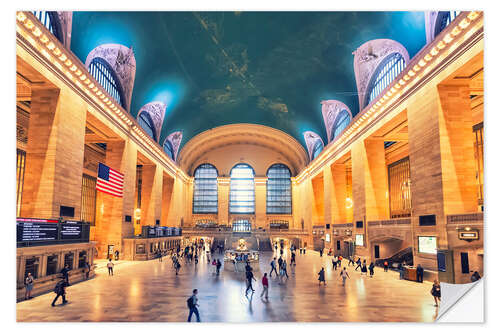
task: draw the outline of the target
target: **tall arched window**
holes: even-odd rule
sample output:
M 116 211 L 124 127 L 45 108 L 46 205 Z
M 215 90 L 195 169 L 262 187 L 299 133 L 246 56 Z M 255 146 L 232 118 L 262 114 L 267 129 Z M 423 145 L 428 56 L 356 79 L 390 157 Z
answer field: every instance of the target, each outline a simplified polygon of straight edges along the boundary
M 216 168 L 210 164 L 202 164 L 195 169 L 194 176 L 194 183 L 193 206 L 193 213 L 206 214 L 216 214 L 218 211 L 218 190 L 217 179 L 218 173 Z
M 91 62 L 89 65 L 89 72 L 101 85 L 111 96 L 120 105 L 125 108 L 125 100 L 123 97 L 122 89 L 114 71 L 108 63 L 102 58 L 96 57 Z
M 436 19 L 435 30 L 434 36 L 436 36 L 450 24 L 460 13 L 460 11 L 440 11 Z
M 164 150 L 169 157 L 173 160 L 175 160 L 174 155 L 174 151 L 171 142 L 169 140 L 165 140 L 164 144 L 163 146 Z
M 255 203 L 254 170 L 247 164 L 238 164 L 232 168 L 230 175 L 230 198 L 229 209 L 230 213 L 241 214 L 253 214 L 255 211 Z
M 289 168 L 283 164 L 274 164 L 267 171 L 267 186 L 266 208 L 267 214 L 292 214 L 291 175 Z
M 149 135 L 156 141 L 156 132 L 154 128 L 152 119 L 151 118 L 147 112 L 141 112 L 139 116 L 138 121 L 139 124 L 146 132 Z
M 315 144 L 313 150 L 312 157 L 313 161 L 321 152 L 323 148 L 323 144 L 322 144 L 321 140 L 318 139 Z
M 62 43 L 63 42 L 62 37 L 61 29 L 59 24 L 59 20 L 57 16 L 57 12 L 47 11 L 32 11 L 32 12 L 37 19 Z
M 333 123 L 332 134 L 332 140 L 336 137 L 347 127 L 350 122 L 350 115 L 348 111 L 344 110 L 342 110 L 337 116 L 335 122 Z
M 379 65 L 373 75 L 371 80 L 371 84 L 368 85 L 367 102 L 364 104 L 367 105 L 377 97 L 396 77 L 403 70 L 406 65 L 405 60 L 400 53 L 393 53 L 385 58 Z

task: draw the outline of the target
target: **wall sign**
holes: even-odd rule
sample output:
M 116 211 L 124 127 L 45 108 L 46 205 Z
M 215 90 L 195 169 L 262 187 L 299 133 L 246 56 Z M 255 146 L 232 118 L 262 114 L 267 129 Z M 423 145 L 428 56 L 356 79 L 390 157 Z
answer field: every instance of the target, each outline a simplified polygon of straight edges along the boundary
M 458 232 L 458 237 L 460 240 L 464 240 L 469 242 L 474 240 L 478 240 L 479 238 L 479 231 L 476 229 L 470 229 L 464 228 L 466 229 L 459 229 Z

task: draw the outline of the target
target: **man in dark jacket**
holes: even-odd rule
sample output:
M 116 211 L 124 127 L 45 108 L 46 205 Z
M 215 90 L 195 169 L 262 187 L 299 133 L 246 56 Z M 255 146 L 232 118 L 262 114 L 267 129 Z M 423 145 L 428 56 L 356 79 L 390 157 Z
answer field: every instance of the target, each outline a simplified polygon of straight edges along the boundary
M 251 290 L 253 294 L 254 290 L 252 284 L 252 280 L 256 280 L 251 270 L 246 272 L 247 285 L 247 289 L 246 290 L 245 295 L 247 295 L 248 291 Z
M 419 263 L 416 270 L 417 282 L 423 283 L 423 280 L 424 270 L 421 266 Z
M 68 274 L 70 270 L 68 264 L 65 264 L 63 269 L 62 269 L 60 273 L 62 274 L 62 278 L 65 280 L 67 285 L 69 286 L 69 274 Z
M 51 305 L 51 306 L 55 307 L 55 303 L 60 296 L 62 296 L 62 304 L 66 304 L 67 302 L 65 295 L 66 295 L 66 291 L 65 291 L 67 284 L 65 280 L 63 279 L 56 284 L 54 291 L 56 294 L 56 296 L 53 301 Z

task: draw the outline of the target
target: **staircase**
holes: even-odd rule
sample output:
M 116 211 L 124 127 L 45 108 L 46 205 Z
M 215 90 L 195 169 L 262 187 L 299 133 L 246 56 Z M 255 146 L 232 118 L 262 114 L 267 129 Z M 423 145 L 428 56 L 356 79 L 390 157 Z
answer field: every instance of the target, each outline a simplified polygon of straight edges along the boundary
M 391 268 L 395 265 L 405 262 L 407 264 L 405 265 L 413 266 L 413 258 L 412 247 L 408 247 L 408 248 L 402 250 L 398 252 L 392 256 L 388 258 L 382 259 L 378 259 L 375 261 L 375 265 L 383 267 L 383 264 L 386 259 L 389 265 L 389 268 Z

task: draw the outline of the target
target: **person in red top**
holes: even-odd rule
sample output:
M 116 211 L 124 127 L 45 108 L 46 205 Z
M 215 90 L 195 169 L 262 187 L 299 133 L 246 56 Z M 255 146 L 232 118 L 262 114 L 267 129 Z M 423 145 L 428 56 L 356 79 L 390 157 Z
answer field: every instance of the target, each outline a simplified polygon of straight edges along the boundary
M 267 273 L 264 273 L 264 275 L 262 279 L 263 290 L 260 296 L 261 297 L 265 294 L 266 301 L 268 298 L 268 286 L 269 288 L 268 282 Z

